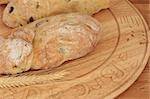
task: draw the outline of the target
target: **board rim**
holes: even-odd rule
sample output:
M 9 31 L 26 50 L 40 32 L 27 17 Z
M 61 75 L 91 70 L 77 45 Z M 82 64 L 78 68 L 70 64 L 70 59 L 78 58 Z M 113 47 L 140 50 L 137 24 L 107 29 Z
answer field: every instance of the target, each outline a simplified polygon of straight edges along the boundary
M 146 28 L 148 41 L 147 44 L 148 42 L 147 47 L 147 51 L 142 63 L 141 64 L 141 65 L 137 71 L 131 76 L 130 77 L 128 80 L 130 80 L 128 82 L 123 84 L 124 85 L 119 87 L 121 88 L 116 88 L 118 89 L 112 92 L 108 95 L 104 96 L 104 99 L 112 99 L 118 96 L 122 93 L 126 91 L 127 89 L 133 85 L 133 84 L 139 77 L 145 68 L 147 63 L 150 56 L 150 42 L 149 44 L 150 36 L 150 31 L 148 26 L 147 23 L 139 10 L 128 0 L 123 0 L 125 1 L 133 8 L 131 9 L 135 9 L 134 10 L 138 15 L 142 21 L 143 25 L 145 25 L 145 26 L 147 29 Z

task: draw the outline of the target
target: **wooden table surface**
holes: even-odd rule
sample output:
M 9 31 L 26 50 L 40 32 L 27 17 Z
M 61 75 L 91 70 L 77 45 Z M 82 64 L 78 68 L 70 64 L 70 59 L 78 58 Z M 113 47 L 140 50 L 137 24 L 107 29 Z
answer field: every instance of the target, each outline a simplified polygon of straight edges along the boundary
M 131 87 L 118 97 L 116 98 L 119 99 L 150 99 L 150 79 L 149 81 L 150 73 L 150 60 L 149 58 L 149 62 L 148 62 L 146 67 L 141 75 L 137 80 Z M 147 22 L 150 28 L 150 26 L 150 1 L 148 0 L 130 0 L 139 10 L 142 14 Z

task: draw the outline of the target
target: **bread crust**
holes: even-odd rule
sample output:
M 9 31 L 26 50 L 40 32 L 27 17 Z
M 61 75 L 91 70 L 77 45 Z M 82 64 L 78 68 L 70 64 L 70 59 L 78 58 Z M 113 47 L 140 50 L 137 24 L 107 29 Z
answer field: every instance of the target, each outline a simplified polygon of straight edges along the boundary
M 71 60 L 82 57 L 92 51 L 97 44 L 99 40 L 100 30 L 100 23 L 96 20 L 90 16 L 76 13 L 72 13 L 68 14 L 62 14 L 45 18 L 38 20 L 23 27 L 15 29 L 8 38 L 3 40 L 1 38 L 2 46 L 3 46 L 0 52 L 2 52 L 6 51 L 6 53 L 1 55 L 0 54 L 0 59 L 2 62 L 3 58 L 8 58 L 6 59 L 5 60 L 5 65 L 4 63 L 0 62 L 0 73 L 11 73 L 9 74 L 19 73 L 31 69 L 35 70 L 36 69 L 44 69 L 56 67 L 66 61 Z
M 18 26 L 27 24 L 41 18 L 62 13 L 77 12 L 91 15 L 98 12 L 103 9 L 109 8 L 110 6 L 109 0 L 11 0 L 8 4 L 4 12 L 3 17 L 3 21 L 7 26 L 12 27 L 18 27 Z

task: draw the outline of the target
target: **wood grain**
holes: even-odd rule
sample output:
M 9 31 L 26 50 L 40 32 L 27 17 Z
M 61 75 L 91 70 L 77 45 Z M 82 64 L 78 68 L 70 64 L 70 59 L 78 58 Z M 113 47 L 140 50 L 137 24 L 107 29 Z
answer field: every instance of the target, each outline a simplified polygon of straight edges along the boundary
M 128 0 L 130 1 L 134 4 L 148 4 L 149 2 L 149 0 Z
M 100 42 L 94 51 L 86 56 L 76 60 L 67 62 L 59 67 L 54 69 L 53 71 L 46 70 L 40 71 L 33 71 L 21 74 L 10 76 L 1 76 L 0 78 L 5 80 L 0 80 L 0 99 L 101 99 L 105 98 L 107 99 L 111 99 L 117 96 L 129 87 L 139 76 L 145 67 L 147 61 L 150 54 L 150 44 L 147 42 L 150 40 L 150 36 L 148 27 L 140 13 L 136 9 L 132 4 L 125 0 L 122 0 L 121 2 L 107 10 L 104 10 L 94 16 L 98 20 L 99 20 L 101 24 L 102 34 L 103 32 L 102 38 Z M 50 73 L 57 73 L 63 70 L 69 72 L 68 74 L 63 76 L 63 78 L 55 80 L 49 81 L 45 79 L 40 82 L 40 78 L 47 77 L 46 75 L 50 75 Z M 0 22 L 0 27 L 0 32 L 3 33 L 9 30 L 9 28 L 7 28 Z M 142 90 L 144 92 L 148 92 L 142 87 L 139 89 L 138 84 L 134 86 L 136 90 Z M 30 85 L 26 86 L 26 82 L 23 81 L 24 78 L 31 80 Z M 134 99 L 133 96 L 129 97 L 124 95 L 124 99 Z M 34 81 L 35 78 L 38 78 L 39 80 Z M 2 10 L 1 8 L 0 13 L 2 15 Z M 20 80 L 22 80 L 22 83 L 18 82 Z M 19 78 L 18 81 L 14 80 Z M 133 92 L 132 95 L 137 92 Z M 144 95 L 143 93 L 139 95 Z
M 127 90 L 116 99 L 149 99 L 150 97 L 150 74 L 149 76 L 150 70 L 150 58 L 149 61 L 146 66 L 146 67 L 140 76 L 134 84 Z M 150 28 L 150 11 L 149 6 L 150 8 L 150 4 L 149 0 L 130 0 L 139 10 L 140 11 L 147 22 Z

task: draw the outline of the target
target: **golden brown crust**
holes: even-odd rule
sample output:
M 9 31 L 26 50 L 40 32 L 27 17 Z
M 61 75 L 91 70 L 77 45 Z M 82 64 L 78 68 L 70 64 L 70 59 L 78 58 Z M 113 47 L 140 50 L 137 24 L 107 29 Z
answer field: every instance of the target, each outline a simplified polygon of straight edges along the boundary
M 101 9 L 105 9 L 109 7 L 110 6 L 108 0 L 12 0 L 7 6 L 4 12 L 3 19 L 4 23 L 10 27 L 17 27 L 21 25 L 24 25 L 38 19 L 51 15 L 55 15 L 61 13 L 74 12 L 78 12 L 86 14 L 90 14 L 91 15 L 101 10 Z
M 30 24 L 24 27 L 16 29 L 12 32 L 11 36 L 4 40 L 5 42 L 1 43 L 7 47 L 2 47 L 1 52 L 5 52 L 4 57 L 0 56 L 1 61 L 2 60 L 7 57 L 9 59 L 5 59 L 5 63 L 6 62 L 10 64 L 4 64 L 10 67 L 6 69 L 2 63 L 0 63 L 1 70 L 0 68 L 0 73 L 17 73 L 29 70 L 30 69 L 44 69 L 56 67 L 66 61 L 75 59 L 83 56 L 92 51 L 98 42 L 98 37 L 100 30 L 99 22 L 90 16 L 81 14 L 73 13 L 69 13 L 71 14 L 63 14 L 46 18 L 41 19 Z M 13 68 L 15 65 L 15 69 Z
M 2 38 L 0 38 L 1 43 L 0 56 L 0 74 L 13 74 L 25 71 L 31 69 L 27 66 L 28 62 L 28 56 L 31 54 L 32 50 L 32 41 L 27 38 L 27 35 L 30 36 L 31 39 L 32 35 L 33 32 L 28 29 L 22 29 L 18 28 L 18 29 L 13 31 L 11 35 L 6 39 Z M 23 35 L 16 35 L 18 34 L 17 32 L 21 33 Z M 26 34 L 27 32 L 28 30 L 28 34 Z

